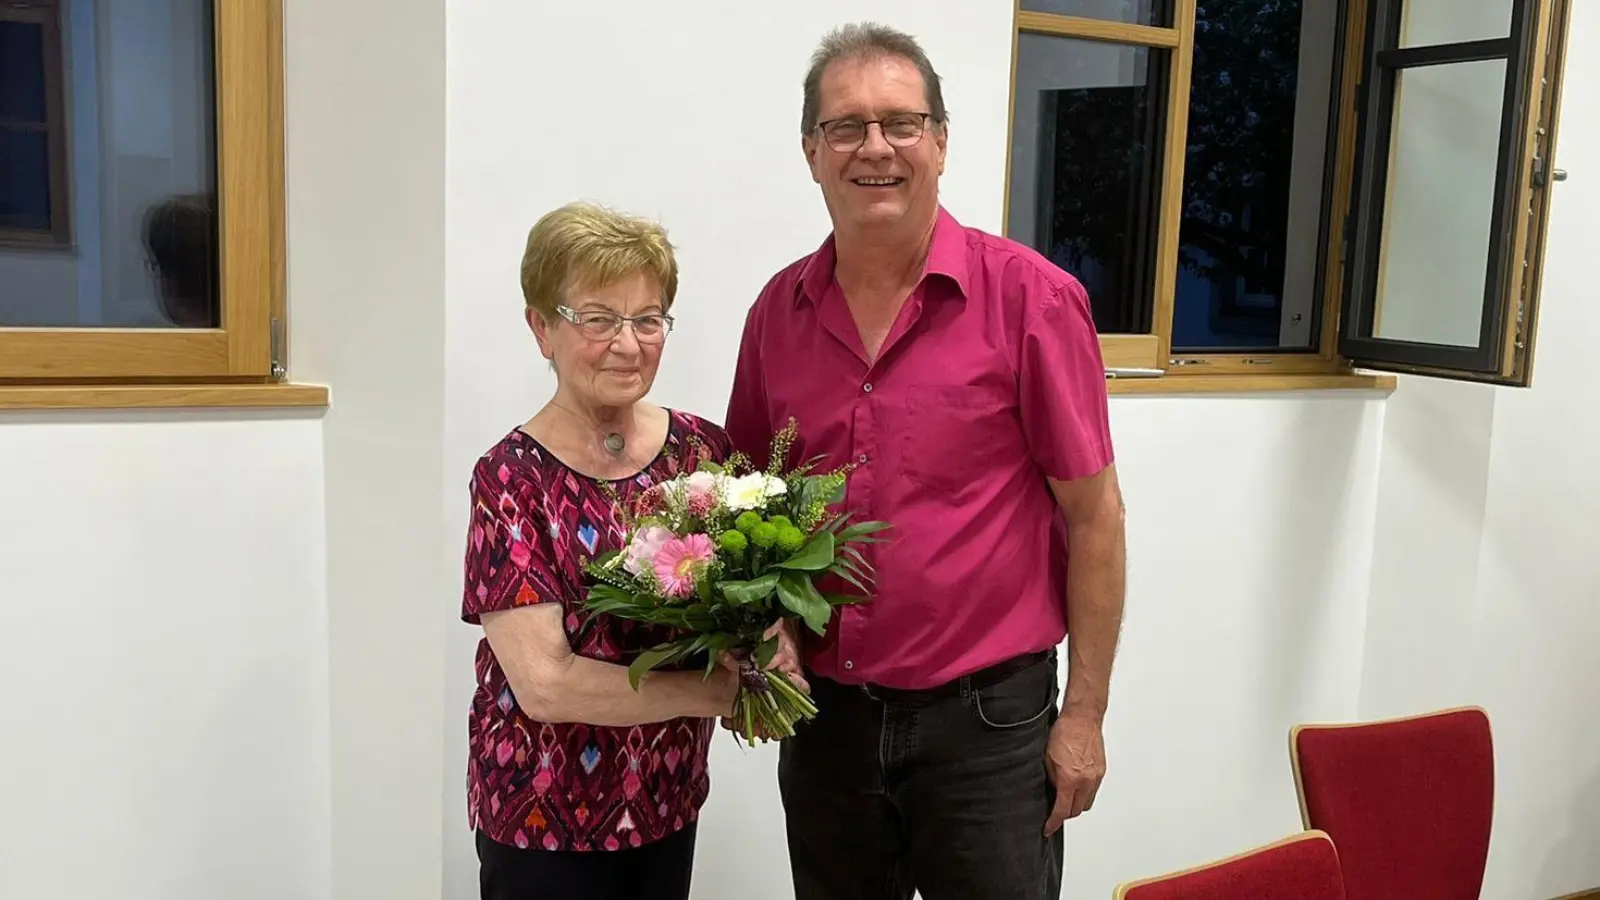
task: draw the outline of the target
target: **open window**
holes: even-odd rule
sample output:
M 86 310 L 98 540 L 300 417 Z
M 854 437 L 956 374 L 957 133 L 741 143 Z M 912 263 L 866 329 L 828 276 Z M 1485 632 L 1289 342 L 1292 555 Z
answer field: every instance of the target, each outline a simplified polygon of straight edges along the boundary
M 1375 43 L 1363 76 L 1366 89 L 1350 240 L 1350 284 L 1343 307 L 1339 352 L 1361 366 L 1523 386 L 1530 383 L 1549 188 L 1564 176 L 1553 165 L 1561 65 L 1566 33 L 1567 0 L 1373 0 L 1370 28 Z
M 1089 292 L 1108 373 L 1174 377 L 1214 375 L 1270 378 L 1270 385 L 1293 385 L 1296 377 L 1349 375 L 1356 366 L 1525 384 L 1532 344 L 1548 184 L 1560 176 L 1551 163 L 1568 0 L 1017 0 L 1004 232 L 1077 277 Z

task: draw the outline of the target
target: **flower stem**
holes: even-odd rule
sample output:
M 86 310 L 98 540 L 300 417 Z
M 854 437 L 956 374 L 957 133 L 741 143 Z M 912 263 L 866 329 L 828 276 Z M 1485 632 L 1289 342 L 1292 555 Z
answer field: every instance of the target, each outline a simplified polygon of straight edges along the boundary
M 743 726 L 738 735 L 748 745 L 752 747 L 759 741 L 779 740 L 795 735 L 795 724 L 815 717 L 818 710 L 807 695 L 796 687 L 783 673 L 767 670 L 756 675 L 762 683 L 753 690 L 742 684 L 735 703 L 735 719 Z

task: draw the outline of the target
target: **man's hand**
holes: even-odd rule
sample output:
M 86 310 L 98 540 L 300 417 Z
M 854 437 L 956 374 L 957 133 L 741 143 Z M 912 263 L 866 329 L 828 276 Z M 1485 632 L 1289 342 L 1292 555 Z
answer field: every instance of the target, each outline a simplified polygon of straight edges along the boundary
M 802 692 L 809 694 L 809 684 L 804 676 L 796 635 L 797 625 L 795 619 L 784 617 L 769 627 L 763 635 L 763 639 L 778 638 L 779 645 L 766 671 L 777 671 L 785 675 L 792 684 Z M 718 658 L 724 668 L 737 673 L 740 666 L 740 661 L 724 651 Z M 722 717 L 721 724 L 725 730 L 736 731 L 743 725 L 728 717 Z M 769 735 L 757 725 L 757 737 L 770 740 L 774 735 Z
M 1048 838 L 1061 828 L 1065 820 L 1076 817 L 1091 808 L 1106 771 L 1105 752 L 1102 725 L 1098 717 L 1066 710 L 1053 727 L 1048 741 L 1045 762 L 1047 774 L 1056 791 L 1055 803 L 1044 829 Z
M 779 647 L 768 668 L 781 672 L 801 691 L 809 694 L 809 685 L 804 676 L 797 637 L 798 624 L 796 619 L 786 617 L 781 619 L 764 633 L 764 638 L 771 638 L 776 634 L 779 640 Z

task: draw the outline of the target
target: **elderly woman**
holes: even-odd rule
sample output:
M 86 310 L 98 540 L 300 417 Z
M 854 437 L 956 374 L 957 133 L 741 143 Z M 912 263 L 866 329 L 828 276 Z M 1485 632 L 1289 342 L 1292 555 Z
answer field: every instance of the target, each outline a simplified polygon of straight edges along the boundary
M 704 456 L 721 463 L 732 451 L 723 429 L 696 416 L 646 403 L 670 331 L 678 274 L 672 247 L 658 224 L 577 203 L 548 213 L 530 230 L 520 270 L 527 322 L 556 375 L 555 394 L 532 418 L 510 431 L 477 461 L 470 482 L 472 513 L 466 554 L 463 618 L 485 630 L 476 655 L 477 684 L 469 726 L 468 809 L 479 852 L 481 893 L 484 900 L 688 898 L 697 818 L 708 793 L 707 753 L 716 718 L 731 715 L 738 677 L 726 660 L 708 679 L 702 669 L 653 672 L 634 690 L 625 667 L 639 653 L 672 633 L 585 611 L 584 562 L 623 544 L 615 506 L 693 466 Z M 798 675 L 793 645 L 786 638 L 774 664 Z

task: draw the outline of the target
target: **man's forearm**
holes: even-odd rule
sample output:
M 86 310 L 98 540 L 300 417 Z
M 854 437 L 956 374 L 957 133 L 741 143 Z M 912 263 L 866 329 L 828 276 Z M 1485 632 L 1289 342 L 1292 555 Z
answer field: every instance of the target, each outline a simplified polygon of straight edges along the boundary
M 1110 679 L 1121 628 L 1125 590 L 1125 531 L 1120 509 L 1069 526 L 1070 556 L 1066 603 L 1068 630 L 1068 670 L 1063 712 L 1102 719 L 1107 709 Z

